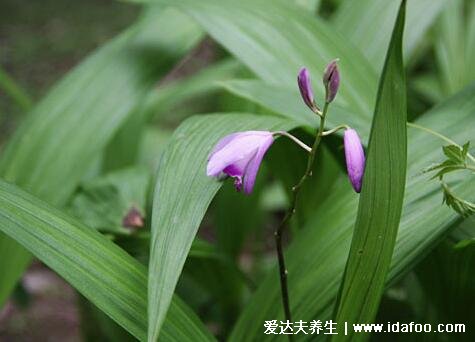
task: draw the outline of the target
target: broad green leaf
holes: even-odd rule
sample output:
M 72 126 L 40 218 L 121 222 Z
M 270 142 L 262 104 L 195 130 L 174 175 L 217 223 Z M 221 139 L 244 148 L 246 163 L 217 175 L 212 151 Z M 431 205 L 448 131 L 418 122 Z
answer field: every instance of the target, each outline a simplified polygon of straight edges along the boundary
M 145 129 L 142 133 L 141 142 L 140 142 L 137 160 L 138 163 L 144 165 L 149 169 L 154 171 L 158 169 L 159 162 L 160 158 L 168 143 L 171 138 L 173 131 L 159 128 L 155 126 L 150 126 Z
M 256 116 L 244 114 L 235 114 L 215 115 L 193 117 L 180 126 L 177 130 L 162 158 L 158 174 L 153 204 L 151 254 L 149 269 L 149 340 L 153 342 L 157 339 L 172 297 L 176 285 L 197 230 L 209 204 L 220 187 L 221 182 L 206 176 L 206 163 L 208 155 L 216 142 L 224 136 L 233 132 L 255 129 L 274 130 L 284 130 L 292 128 L 294 124 L 275 117 Z
M 415 90 L 420 93 L 428 100 L 432 103 L 436 104 L 443 100 L 445 96 L 443 91 L 441 87 L 441 83 L 437 77 L 438 75 L 431 73 L 427 73 L 429 74 L 424 74 L 416 77 L 411 80 L 412 85 Z
M 165 71 L 162 67 L 167 67 L 201 38 L 201 31 L 183 15 L 173 10 L 167 10 L 162 13 L 154 9 L 147 12 L 144 18 L 125 32 L 98 50 L 63 78 L 32 111 L 15 133 L 3 152 L 0 161 L 0 176 L 18 185 L 50 203 L 63 206 L 75 188 L 95 161 L 113 135 L 142 100 L 149 90 Z M 8 277 L 4 276 L 0 282 L 0 304 L 1 306 L 30 260 L 29 254 L 13 241 L 1 234 L 0 245 L 4 247 L 10 243 L 8 256 L 4 254 L 5 249 L 0 250 L 0 270 L 8 269 Z
M 381 77 L 369 141 L 363 183 L 351 246 L 340 290 L 340 295 L 335 307 L 337 325 L 360 323 L 371 323 L 376 316 L 380 301 L 383 294 L 386 275 L 389 268 L 398 230 L 403 204 L 406 176 L 407 152 L 407 134 L 406 129 L 407 111 L 406 88 L 402 52 L 402 45 L 405 17 L 406 1 L 402 0 Z M 364 334 L 354 334 L 351 328 L 348 334 L 332 335 L 332 341 L 365 340 L 368 336 Z
M 0 180 L 0 230 L 22 245 L 62 277 L 88 299 L 138 339 L 146 341 L 147 319 L 147 297 L 147 269 L 121 249 L 95 230 L 85 226 L 56 209 L 12 185 Z M 196 316 L 175 296 L 165 321 L 161 337 L 167 341 L 179 341 L 214 340 Z
M 320 6 L 321 0 L 294 0 L 296 4 L 300 5 L 301 6 L 308 11 L 315 14 Z
M 475 5 L 472 1 L 468 2 L 466 6 L 464 0 L 454 0 L 449 2 L 446 9 L 441 16 L 437 24 L 435 48 L 435 52 L 440 76 L 440 82 L 446 96 L 453 94 L 461 89 L 475 79 L 475 72 L 472 66 L 473 61 L 475 58 Z
M 170 121 L 174 124 L 187 115 L 198 112 L 200 108 L 195 102 L 193 106 L 185 105 L 184 109 L 178 108 L 181 103 L 218 91 L 219 89 L 214 82 L 231 78 L 238 70 L 243 68 L 241 64 L 236 61 L 228 58 L 227 60 L 215 63 L 191 76 L 182 79 L 167 81 L 167 77 L 156 87 L 152 88 L 138 107 L 122 127 L 108 146 L 104 162 L 104 166 L 107 170 L 111 170 L 121 168 L 132 165 L 137 161 L 141 138 L 148 122 L 154 119 L 159 119 L 161 123 L 164 121 Z M 179 21 L 176 25 L 180 25 Z
M 369 0 L 360 0 L 358 1 L 345 1 L 338 9 L 336 14 L 332 19 L 334 25 L 345 37 L 356 44 L 372 64 L 376 71 L 381 70 L 383 66 L 387 44 L 389 40 L 398 11 L 400 0 L 394 0 L 379 1 Z M 403 52 L 405 57 L 412 57 L 420 46 L 421 39 L 447 3 L 445 0 L 409 0 L 407 7 L 406 34 L 404 40 L 404 47 Z
M 356 215 L 358 198 L 345 177 L 338 180 L 327 199 L 315 212 L 313 216 L 289 246 L 286 255 L 289 273 L 289 289 L 293 315 L 305 321 L 330 319 L 339 284 L 345 267 Z M 406 273 L 434 247 L 460 217 L 442 203 L 442 194 L 438 182 L 432 181 L 422 171 L 434 161 L 443 158 L 441 146 L 446 142 L 425 132 L 411 128 L 408 132 L 408 174 L 405 193 L 403 213 L 389 273 L 385 284 L 392 283 Z M 277 340 L 276 336 L 263 336 L 263 325 L 266 320 L 283 318 L 277 269 L 273 268 L 252 297 L 251 297 L 231 335 L 230 341 Z M 475 119 L 473 115 L 475 108 L 475 82 L 469 87 L 422 116 L 416 123 L 443 133 L 460 144 L 468 140 L 474 143 L 475 129 Z M 458 180 L 453 188 L 459 195 L 471 201 L 475 200 L 475 179 L 471 177 Z
M 261 226 L 265 215 L 262 208 L 259 204 L 261 197 L 262 181 L 262 176 L 256 182 L 255 188 L 253 192 L 250 196 L 242 196 L 242 194 L 236 191 L 232 184 L 225 184 L 215 198 L 214 213 L 214 222 L 218 247 L 224 253 L 233 259 L 237 259 L 241 252 L 242 247 L 246 241 L 246 237 Z M 260 177 L 262 174 L 265 170 L 261 170 Z
M 468 218 L 464 219 L 453 231 L 450 235 L 451 240 L 457 243 L 464 241 L 466 242 L 462 243 L 462 245 L 466 244 L 468 240 L 469 241 L 475 242 L 475 227 L 474 220 L 473 216 Z
M 147 118 L 172 119 L 176 120 L 183 117 L 183 115 L 177 116 L 176 107 L 184 102 L 215 92 L 219 89 L 217 82 L 230 79 L 245 67 L 231 57 L 226 59 L 212 64 L 204 69 L 189 77 L 172 81 L 159 86 L 158 91 L 154 91 L 148 96 L 147 100 L 146 111 L 148 111 Z M 192 112 L 194 108 L 189 108 L 187 112 Z
M 70 209 L 71 214 L 77 218 L 87 226 L 93 228 L 106 232 L 129 234 L 136 229 L 140 229 L 142 226 L 136 226 L 131 222 L 127 224 L 125 219 L 131 211 L 136 212 L 143 220 L 146 216 L 146 202 L 150 184 L 150 174 L 147 169 L 138 167 L 132 167 L 110 173 L 106 175 L 82 184 L 78 194 L 73 198 Z
M 465 324 L 465 332 L 459 340 L 471 341 L 475 336 L 475 332 L 470 328 L 475 320 L 475 294 L 473 290 L 475 287 L 475 279 L 473 276 L 473 270 L 475 266 L 475 244 L 468 244 L 461 248 L 455 248 L 454 244 L 444 240 L 439 246 L 426 257 L 416 269 L 416 274 L 435 312 L 434 323 L 448 322 L 452 322 L 460 324 Z M 432 336 L 432 340 L 437 341 L 443 340 L 438 336 Z M 449 340 L 456 335 L 446 334 L 446 340 Z
M 377 85 L 377 78 L 374 69 L 361 54 L 356 46 L 336 32 L 331 25 L 314 16 L 288 0 L 208 0 L 129 0 L 135 2 L 156 2 L 176 6 L 194 18 L 207 32 L 265 82 L 295 88 L 297 73 L 302 66 L 308 67 L 316 82 L 320 82 L 321 76 L 327 63 L 333 59 L 340 58 L 339 65 L 343 79 L 336 102 L 349 106 L 359 113 L 370 113 L 374 104 Z

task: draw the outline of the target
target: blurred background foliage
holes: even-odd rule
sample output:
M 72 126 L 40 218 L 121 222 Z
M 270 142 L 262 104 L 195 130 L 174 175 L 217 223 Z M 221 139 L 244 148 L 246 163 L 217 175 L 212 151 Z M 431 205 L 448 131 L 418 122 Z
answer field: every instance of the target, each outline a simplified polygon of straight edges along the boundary
M 288 93 L 286 87 L 265 88 L 254 77 L 255 69 L 246 67 L 246 56 L 233 57 L 229 52 L 231 43 L 223 40 L 218 43 L 186 17 L 176 16 L 177 23 L 185 23 L 171 37 L 180 42 L 160 41 L 162 50 L 151 51 L 147 58 L 159 60 L 147 75 L 153 85 L 111 139 L 98 160 L 93 161 L 71 195 L 60 200 L 44 195 L 46 201 L 60 202 L 73 217 L 100 231 L 146 266 L 149 259 L 152 194 L 160 157 L 175 130 L 185 118 L 197 113 L 238 111 L 287 117 L 303 112 L 298 95 Z M 252 309 L 262 305 L 262 314 L 279 310 L 278 292 L 266 293 L 275 279 L 267 274 L 274 266 L 272 231 L 286 206 L 289 187 L 304 168 L 305 159 L 294 151 L 294 146 L 279 140 L 268 154 L 268 161 L 261 170 L 254 194 L 248 198 L 236 193 L 230 183 L 226 183 L 214 199 L 191 246 L 176 292 L 219 339 L 243 340 L 261 325 L 253 324 Z M 1 0 L 0 6 L 0 150 L 30 110 L 58 80 L 91 53 L 137 21 L 143 11 L 134 4 L 108 0 L 63 1 Z M 427 247 L 421 255 L 395 265 L 378 314 L 378 321 L 468 323 L 475 324 L 475 285 L 471 274 L 475 261 L 475 222 L 473 216 L 464 220 L 450 215 L 450 228 L 439 229 L 427 238 Z M 475 7 L 473 1 L 413 0 L 409 2 L 408 28 L 405 53 L 408 84 L 409 119 L 414 121 L 430 109 L 463 90 L 465 95 L 474 97 L 475 70 L 471 65 L 475 59 Z M 24 276 L 0 314 L 0 341 L 54 340 L 133 340 L 132 336 L 40 263 L 35 262 Z M 296 274 L 304 280 L 297 285 L 302 302 L 312 291 L 312 276 L 320 272 L 330 285 L 339 282 L 327 268 L 301 252 L 311 242 L 323 248 L 315 254 L 321 256 L 347 250 L 349 241 L 343 236 L 351 227 L 333 236 L 332 227 L 354 214 L 354 198 L 347 196 L 342 169 L 341 140 L 335 136 L 318 156 L 318 177 L 313 178 L 301 197 L 300 210 L 291 226 L 294 234 L 307 229 L 289 252 Z M 366 7 L 351 0 L 294 0 L 298 5 L 321 18 L 358 46 L 378 75 L 386 52 L 381 49 L 374 19 L 391 30 L 390 18 L 371 14 L 357 9 Z M 428 226 L 430 217 L 421 224 L 409 205 L 403 226 L 406 233 L 414 223 Z M 328 197 L 347 215 L 330 224 Z M 310 140 L 308 119 L 298 118 L 306 126 L 293 132 L 304 140 Z M 443 110 L 435 110 L 433 124 L 440 129 L 445 128 Z M 459 136 L 473 139 L 473 120 L 467 114 L 467 132 Z M 431 334 L 421 339 L 452 341 L 451 335 Z M 123 224 L 133 208 L 140 220 L 132 224 Z M 414 153 L 412 175 L 418 176 L 422 167 Z M 390 335 L 388 339 L 404 341 L 422 337 Z M 345 252 L 334 258 L 336 268 L 344 264 Z M 422 200 L 415 191 L 408 196 L 410 204 Z M 346 110 L 335 107 L 335 117 L 344 117 Z M 439 208 L 422 207 L 428 217 Z M 372 9 L 378 14 L 386 4 L 382 1 Z M 422 188 L 421 193 L 434 196 L 435 189 Z M 319 304 L 318 313 L 326 312 L 330 304 Z M 318 233 L 307 232 L 314 226 L 326 226 Z M 434 150 L 442 143 L 434 139 L 428 142 Z M 411 253 L 410 242 L 397 253 Z M 441 218 L 434 213 L 434 224 L 442 227 Z M 458 340 L 474 340 L 472 331 Z M 322 285 L 312 302 L 327 290 Z M 407 233 L 405 239 L 425 239 Z M 429 158 L 433 162 L 440 155 L 433 153 Z M 230 79 L 254 79 L 247 83 Z M 363 125 L 356 114 L 355 125 Z M 413 141 L 428 143 L 418 136 Z M 419 31 L 410 28 L 417 21 Z M 361 134 L 367 139 L 369 128 Z M 275 298 L 271 305 L 265 298 Z M 280 91 L 284 97 L 275 96 Z

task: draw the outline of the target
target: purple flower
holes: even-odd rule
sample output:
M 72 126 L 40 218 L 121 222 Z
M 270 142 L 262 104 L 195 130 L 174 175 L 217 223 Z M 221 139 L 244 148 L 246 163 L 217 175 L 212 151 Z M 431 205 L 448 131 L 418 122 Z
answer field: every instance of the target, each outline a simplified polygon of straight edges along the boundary
M 300 71 L 297 78 L 300 91 L 302 97 L 306 105 L 314 112 L 317 108 L 314 99 L 313 92 L 310 79 L 310 75 L 307 69 L 305 67 L 300 70 Z
M 365 166 L 365 157 L 363 147 L 361 143 L 360 139 L 356 131 L 350 128 L 347 128 L 344 133 L 344 144 L 346 163 L 348 175 L 351 183 L 354 189 L 358 193 L 360 193 L 361 189 Z
M 266 152 L 272 144 L 274 140 L 272 133 L 267 131 L 246 131 L 231 134 L 221 139 L 216 145 L 212 151 L 208 159 L 207 172 L 207 176 L 219 177 L 222 173 L 234 178 L 234 185 L 238 192 L 244 189 L 244 193 L 249 194 L 252 192 L 259 167 Z
M 337 64 L 338 60 L 336 59 L 328 64 L 324 73 L 323 80 L 324 85 L 326 90 L 326 102 L 331 103 L 334 99 L 338 91 L 340 80 L 339 72 Z

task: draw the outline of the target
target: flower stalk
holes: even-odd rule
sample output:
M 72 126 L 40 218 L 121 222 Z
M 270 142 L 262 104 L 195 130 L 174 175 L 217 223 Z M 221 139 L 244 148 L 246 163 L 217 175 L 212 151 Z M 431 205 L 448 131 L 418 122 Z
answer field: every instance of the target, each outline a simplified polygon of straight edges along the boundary
M 317 151 L 323 138 L 342 129 L 345 129 L 344 137 L 345 153 L 348 175 L 351 183 L 356 192 L 360 193 L 365 164 L 365 159 L 363 147 L 356 131 L 345 125 L 340 125 L 325 132 L 325 123 L 329 105 L 335 98 L 338 91 L 340 80 L 337 60 L 333 60 L 326 68 L 323 79 L 323 84 L 325 88 L 325 99 L 322 111 L 315 101 L 309 71 L 303 67 L 298 74 L 297 80 L 301 96 L 307 107 L 320 118 L 320 122 L 311 148 L 294 136 L 284 131 L 253 131 L 237 132 L 226 136 L 217 142 L 208 158 L 207 175 L 220 179 L 224 176 L 233 178 L 236 189 L 247 194 L 252 192 L 259 167 L 266 152 L 270 148 L 276 136 L 284 136 L 290 139 L 308 153 L 307 165 L 304 173 L 296 184 L 292 187 L 289 207 L 284 217 L 274 233 L 279 270 L 282 301 L 286 320 L 290 323 L 292 320 L 287 279 L 288 271 L 286 267 L 282 241 L 282 237 L 289 222 L 295 213 L 300 189 L 308 178 L 312 176 L 312 170 L 315 160 Z M 288 335 L 291 341 L 293 335 Z
M 276 250 L 278 258 L 280 280 L 282 299 L 284 309 L 285 319 L 290 322 L 292 322 L 292 318 L 291 314 L 287 279 L 288 275 L 288 271 L 286 267 L 282 243 L 282 236 L 286 227 L 296 210 L 296 205 L 300 189 L 308 177 L 312 177 L 312 169 L 315 159 L 316 153 L 322 139 L 325 125 L 325 120 L 329 105 L 326 101 L 320 117 L 320 123 L 315 140 L 308 156 L 307 165 L 306 170 L 296 185 L 292 187 L 292 194 L 289 208 L 280 224 L 274 233 L 276 246 Z
M 284 136 L 290 139 L 298 145 L 305 150 L 310 153 L 311 151 L 311 147 L 310 147 L 300 140 L 294 136 L 284 131 L 276 131 L 272 133 L 275 136 Z

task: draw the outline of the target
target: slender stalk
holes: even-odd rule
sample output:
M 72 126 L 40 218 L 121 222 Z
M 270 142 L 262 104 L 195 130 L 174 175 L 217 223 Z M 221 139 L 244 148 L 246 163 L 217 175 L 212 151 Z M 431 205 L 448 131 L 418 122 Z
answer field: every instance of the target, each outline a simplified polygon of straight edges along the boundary
M 433 130 L 423 126 L 416 124 L 408 122 L 407 126 L 421 130 L 431 134 L 447 142 L 452 145 L 454 145 L 462 149 L 462 146 L 461 146 L 454 141 L 447 137 Z M 467 157 L 473 162 L 475 162 L 475 158 L 469 153 L 467 153 Z
M 274 134 L 272 135 L 277 135 L 284 136 L 290 139 L 305 150 L 310 153 L 311 152 L 311 148 L 297 138 L 288 133 L 284 131 L 277 131 L 272 133 Z
M 330 130 L 322 132 L 322 136 L 327 136 L 332 134 L 338 131 L 339 130 L 344 129 L 348 129 L 349 127 L 350 126 L 344 124 L 342 125 L 336 126 L 336 127 Z
M 320 117 L 320 125 L 313 145 L 309 153 L 306 170 L 296 185 L 292 189 L 292 195 L 290 205 L 288 210 L 274 234 L 275 235 L 276 249 L 278 258 L 281 290 L 283 307 L 284 307 L 285 319 L 290 322 L 292 322 L 289 300 L 288 286 L 287 281 L 288 271 L 285 265 L 285 261 L 282 243 L 282 235 L 285 228 L 295 212 L 298 197 L 300 189 L 308 177 L 312 176 L 312 167 L 314 163 L 316 152 L 319 146 L 323 136 L 326 114 L 328 110 L 329 103 L 326 102 L 323 109 L 322 114 Z M 292 340 L 292 335 L 288 335 L 290 340 Z

